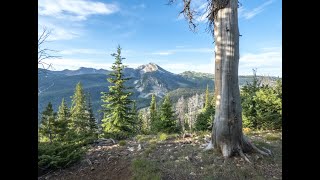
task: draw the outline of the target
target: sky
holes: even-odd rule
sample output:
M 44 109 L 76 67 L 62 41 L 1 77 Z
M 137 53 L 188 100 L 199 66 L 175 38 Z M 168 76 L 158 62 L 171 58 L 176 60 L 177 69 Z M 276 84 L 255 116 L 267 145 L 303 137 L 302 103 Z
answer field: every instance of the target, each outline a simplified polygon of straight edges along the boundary
M 192 6 L 200 13 L 196 18 L 197 27 L 196 32 L 192 32 L 183 16 L 179 14 L 183 7 L 182 0 L 178 0 L 172 5 L 166 5 L 168 0 L 64 0 L 38 0 L 38 34 L 40 35 L 45 26 L 51 33 L 43 47 L 56 50 L 53 55 L 61 56 L 58 58 L 48 59 L 44 62 L 53 64 L 51 70 L 77 69 L 81 67 L 90 67 L 98 69 L 109 69 L 115 58 L 110 55 L 115 52 L 118 45 L 122 48 L 123 63 L 129 67 L 134 68 L 152 62 L 173 73 L 180 73 L 186 71 L 194 71 L 214 74 L 214 46 L 212 34 L 206 31 L 207 23 L 204 12 L 207 0 L 192 0 Z M 240 0 L 241 5 L 238 10 L 240 38 L 240 52 L 239 75 L 252 75 L 252 69 L 257 68 L 257 75 L 277 76 L 282 77 L 282 0 Z

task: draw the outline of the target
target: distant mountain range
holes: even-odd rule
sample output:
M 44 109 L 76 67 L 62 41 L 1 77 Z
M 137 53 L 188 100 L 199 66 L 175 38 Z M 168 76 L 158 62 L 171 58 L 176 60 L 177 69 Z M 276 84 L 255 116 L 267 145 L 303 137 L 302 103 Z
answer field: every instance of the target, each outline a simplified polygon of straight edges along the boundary
M 124 68 L 124 75 L 132 78 L 125 84 L 129 87 L 133 87 L 133 94 L 132 98 L 136 100 L 138 108 L 143 108 L 149 106 L 151 97 L 153 93 L 157 96 L 157 100 L 162 99 L 168 92 L 174 102 L 182 95 L 187 96 L 191 96 L 197 93 L 202 93 L 206 90 L 207 83 L 211 91 L 213 91 L 214 83 L 213 79 L 214 75 L 213 74 L 188 71 L 179 74 L 175 74 L 168 71 L 153 63 L 139 66 L 138 68 Z M 71 104 L 71 96 L 73 95 L 75 87 L 78 82 L 82 83 L 85 92 L 90 94 L 92 100 L 94 112 L 97 118 L 101 117 L 101 113 L 98 112 L 101 106 L 101 99 L 100 101 L 101 92 L 107 92 L 109 83 L 107 81 L 107 75 L 110 71 L 109 70 L 89 68 L 82 67 L 77 70 L 52 71 L 38 68 L 38 109 L 39 115 L 50 101 L 53 105 L 54 109 L 57 110 L 63 97 L 68 102 L 69 108 Z M 252 81 L 252 76 L 239 76 L 239 82 L 240 86 L 244 85 L 248 80 L 248 82 Z M 278 79 L 276 77 L 270 77 L 271 81 Z

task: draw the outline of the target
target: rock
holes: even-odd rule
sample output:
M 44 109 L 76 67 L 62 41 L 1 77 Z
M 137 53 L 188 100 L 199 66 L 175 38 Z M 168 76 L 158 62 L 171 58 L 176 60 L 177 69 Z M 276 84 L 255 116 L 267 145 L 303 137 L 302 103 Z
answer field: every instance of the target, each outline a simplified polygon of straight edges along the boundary
M 90 169 L 92 170 L 90 171 L 94 170 L 94 168 L 92 165 Z
M 187 156 L 184 158 L 188 161 L 190 161 L 190 160 L 189 156 Z
M 133 150 L 134 152 L 134 147 L 128 147 L 128 150 L 132 152 Z
M 205 168 L 201 167 L 199 168 L 202 170 Z

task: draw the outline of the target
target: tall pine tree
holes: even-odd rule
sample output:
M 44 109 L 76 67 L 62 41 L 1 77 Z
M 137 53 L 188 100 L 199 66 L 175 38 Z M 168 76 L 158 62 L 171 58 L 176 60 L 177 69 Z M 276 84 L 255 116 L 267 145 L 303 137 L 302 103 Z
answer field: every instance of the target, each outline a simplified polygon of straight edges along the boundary
M 207 83 L 207 87 L 205 97 L 205 103 L 204 110 L 207 110 L 208 109 L 210 105 L 209 98 L 209 88 Z
M 87 135 L 89 132 L 89 119 L 88 114 L 86 111 L 86 106 L 85 95 L 82 86 L 83 85 L 79 82 L 76 86 L 74 94 L 72 97 L 71 114 L 70 128 L 78 135 Z
M 64 140 L 68 130 L 68 125 L 70 118 L 70 112 L 66 103 L 65 99 L 63 98 L 57 114 L 57 118 L 55 122 L 55 127 L 57 135 L 57 139 L 60 141 L 62 141 Z
M 152 94 L 152 97 L 150 105 L 150 120 L 151 132 L 154 133 L 159 129 L 157 129 L 158 125 L 158 119 L 157 115 L 156 102 L 156 98 L 154 94 Z
M 133 101 L 132 106 L 131 114 L 131 118 L 134 123 L 134 129 L 135 133 L 140 133 L 141 131 L 141 123 L 139 118 L 138 109 L 137 111 L 136 101 Z
M 123 70 L 125 67 L 122 63 L 123 58 L 121 56 L 121 49 L 118 45 L 117 52 L 111 55 L 115 57 L 115 61 L 112 66 L 112 71 L 109 75 L 110 78 L 107 79 L 110 84 L 109 87 L 109 92 L 102 92 L 102 96 L 101 98 L 103 102 L 102 107 L 102 111 L 104 114 L 102 121 L 102 125 L 104 132 L 108 134 L 111 133 L 116 135 L 120 133 L 125 136 L 132 134 L 134 131 L 133 127 L 135 122 L 131 118 L 131 109 L 130 105 L 132 101 L 130 98 L 132 92 L 128 92 L 128 88 L 127 88 L 124 83 L 131 78 L 125 78 L 123 74 Z
M 87 111 L 86 111 L 88 114 L 89 126 L 90 133 L 93 135 L 97 135 L 97 132 L 98 128 L 96 120 L 93 113 L 91 98 L 90 94 L 88 93 L 86 97 L 87 101 Z
M 49 102 L 47 106 L 43 112 L 42 111 L 41 118 L 41 123 L 39 129 L 40 136 L 44 139 L 48 139 L 50 143 L 52 143 L 55 135 L 54 131 L 55 127 L 55 116 L 51 102 Z
M 159 130 L 163 132 L 170 133 L 172 133 L 176 131 L 176 121 L 174 118 L 174 112 L 172 108 L 172 106 L 169 95 L 166 95 L 160 109 L 160 126 Z

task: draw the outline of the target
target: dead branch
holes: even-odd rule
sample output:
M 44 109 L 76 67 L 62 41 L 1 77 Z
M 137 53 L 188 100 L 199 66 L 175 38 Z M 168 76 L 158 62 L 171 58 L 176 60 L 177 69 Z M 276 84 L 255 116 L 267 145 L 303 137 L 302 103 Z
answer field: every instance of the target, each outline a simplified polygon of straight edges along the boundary
M 57 52 L 59 52 L 58 51 L 46 48 L 42 48 L 42 44 L 43 45 L 47 42 L 47 38 L 50 36 L 52 31 L 47 29 L 48 28 L 44 27 L 42 32 L 38 39 L 38 65 L 40 65 L 44 68 L 42 69 L 48 69 L 52 67 L 52 65 L 53 64 L 44 62 L 44 60 L 48 59 L 59 58 L 60 58 L 60 56 L 54 55 L 52 55 L 52 53 Z M 46 66 L 48 67 L 45 67 Z

